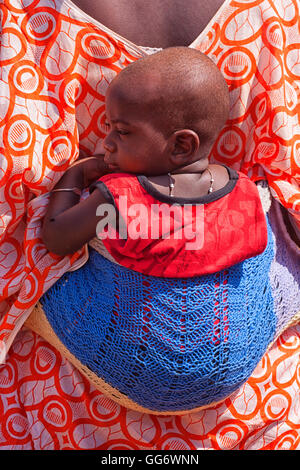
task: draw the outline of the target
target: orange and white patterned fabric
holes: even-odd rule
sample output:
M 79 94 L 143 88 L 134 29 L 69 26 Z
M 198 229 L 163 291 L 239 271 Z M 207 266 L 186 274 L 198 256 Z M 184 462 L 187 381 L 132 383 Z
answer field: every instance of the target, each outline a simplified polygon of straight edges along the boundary
M 299 379 L 300 329 L 297 325 L 284 333 L 273 348 L 267 353 L 247 383 L 232 397 L 214 408 L 182 416 L 155 416 L 125 409 L 94 389 L 86 379 L 50 345 L 28 330 L 22 330 L 17 337 L 9 353 L 7 364 L 0 369 L 0 449 L 31 450 L 82 450 L 86 449 L 125 450 L 180 450 L 210 449 L 225 450 L 300 450 L 299 418 L 300 414 Z
M 197 449 L 205 448 L 248 449 L 300 448 L 300 417 L 299 377 L 300 327 L 288 329 L 265 356 L 249 381 L 231 398 L 214 408 L 181 417 L 156 417 L 126 410 L 95 391 L 87 381 L 47 343 L 35 334 L 21 327 L 39 298 L 65 271 L 78 268 L 87 259 L 84 249 L 72 256 L 61 258 L 48 253 L 39 237 L 41 220 L 48 200 L 48 193 L 66 169 L 78 156 L 96 153 L 105 134 L 105 92 L 108 84 L 118 71 L 144 54 L 142 49 L 120 37 L 84 14 L 68 0 L 2 0 L 0 7 L 1 32 L 0 51 L 0 153 L 1 164 L 0 183 L 0 360 L 10 347 L 5 363 L 0 368 L 0 448 L 39 449 Z M 300 145 L 299 107 L 300 73 L 299 0 L 254 0 L 232 1 L 226 0 L 211 22 L 192 45 L 207 53 L 218 65 L 228 82 L 231 98 L 231 116 L 214 147 L 211 157 L 247 174 L 254 180 L 267 179 L 273 196 L 288 209 L 298 224 L 300 219 L 300 191 L 299 187 Z

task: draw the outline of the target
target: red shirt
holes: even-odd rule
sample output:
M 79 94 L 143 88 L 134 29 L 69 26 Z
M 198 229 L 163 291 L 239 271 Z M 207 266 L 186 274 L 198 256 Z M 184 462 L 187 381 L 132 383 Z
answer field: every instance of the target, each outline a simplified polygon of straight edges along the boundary
M 98 234 L 107 250 L 118 263 L 128 268 L 151 276 L 172 277 L 189 277 L 203 275 L 219 271 L 263 252 L 267 244 L 267 230 L 266 219 L 255 184 L 243 174 L 226 167 L 229 175 L 229 180 L 225 187 L 210 194 L 197 198 L 187 198 L 169 197 L 157 191 L 145 176 L 120 173 L 107 175 L 101 178 L 92 186 L 91 191 L 96 187 L 102 192 L 105 197 L 116 209 L 116 214 L 125 225 L 120 224 L 119 232 L 107 227 Z

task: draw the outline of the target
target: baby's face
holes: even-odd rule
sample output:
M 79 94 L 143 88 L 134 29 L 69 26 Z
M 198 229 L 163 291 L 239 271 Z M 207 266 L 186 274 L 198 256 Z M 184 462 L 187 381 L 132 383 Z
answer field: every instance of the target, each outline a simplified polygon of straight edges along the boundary
M 109 132 L 103 142 L 105 150 L 105 161 L 112 171 L 126 172 L 151 176 L 165 174 L 168 170 L 168 158 L 166 158 L 167 144 L 167 140 L 160 131 L 156 129 L 143 108 L 140 104 L 134 106 L 133 104 L 128 102 L 118 89 L 118 87 L 113 86 L 108 89 L 106 100 L 106 115 Z

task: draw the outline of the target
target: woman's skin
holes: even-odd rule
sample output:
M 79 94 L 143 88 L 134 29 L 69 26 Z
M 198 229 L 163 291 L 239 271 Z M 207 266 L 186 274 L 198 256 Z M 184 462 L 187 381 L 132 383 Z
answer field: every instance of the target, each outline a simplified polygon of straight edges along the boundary
M 137 45 L 152 47 L 159 47 L 164 48 L 174 46 L 188 46 L 196 39 L 212 18 L 223 3 L 223 0 L 104 0 L 72 0 L 75 5 L 92 17 L 113 31 Z

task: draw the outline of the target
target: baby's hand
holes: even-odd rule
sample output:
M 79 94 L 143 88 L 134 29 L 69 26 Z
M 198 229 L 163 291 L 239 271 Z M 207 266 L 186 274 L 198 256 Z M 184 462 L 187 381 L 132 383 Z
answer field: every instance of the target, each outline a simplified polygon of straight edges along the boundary
M 82 179 L 83 183 L 83 187 L 88 187 L 93 182 L 97 180 L 102 176 L 108 173 L 108 167 L 104 161 L 104 154 L 98 154 L 93 156 L 80 159 L 71 165 L 68 171 L 73 172 L 80 172 Z

